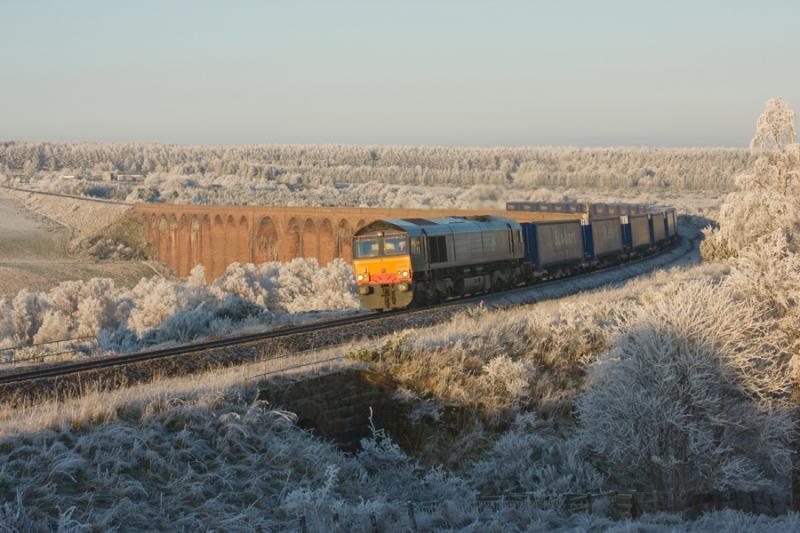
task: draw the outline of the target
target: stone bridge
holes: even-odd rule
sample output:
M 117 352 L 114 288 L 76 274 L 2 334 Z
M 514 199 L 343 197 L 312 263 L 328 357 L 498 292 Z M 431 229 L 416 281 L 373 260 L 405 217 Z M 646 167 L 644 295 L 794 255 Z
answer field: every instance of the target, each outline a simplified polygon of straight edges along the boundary
M 179 277 L 186 277 L 197 264 L 204 265 L 208 281 L 221 275 L 232 262 L 257 263 L 272 261 L 289 261 L 298 257 L 317 258 L 322 266 L 337 257 L 348 261 L 352 260 L 351 239 L 353 232 L 370 222 L 382 218 L 425 218 L 445 216 L 496 215 L 507 216 L 520 221 L 572 218 L 575 214 L 518 212 L 499 210 L 410 209 L 242 206 L 151 204 L 137 204 L 133 211 L 145 227 L 146 237 L 155 257 L 175 271 Z
M 368 370 L 348 369 L 313 377 L 279 378 L 260 384 L 259 400 L 267 401 L 272 407 L 287 410 L 297 414 L 297 425 L 305 429 L 309 429 L 319 436 L 333 441 L 341 448 L 352 452 L 359 447 L 361 439 L 370 436 L 370 412 L 375 426 L 400 435 L 404 433 L 403 427 L 407 425 L 406 406 L 393 398 L 397 385 L 388 377 Z

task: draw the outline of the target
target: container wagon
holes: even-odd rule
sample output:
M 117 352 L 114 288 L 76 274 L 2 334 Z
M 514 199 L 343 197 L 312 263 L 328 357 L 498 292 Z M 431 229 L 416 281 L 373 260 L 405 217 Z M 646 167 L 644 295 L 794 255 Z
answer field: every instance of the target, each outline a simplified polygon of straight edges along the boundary
M 669 238 L 674 239 L 677 235 L 677 216 L 675 208 L 671 208 L 667 210 L 666 222 L 667 224 L 667 234 Z
M 623 236 L 624 245 L 628 253 L 638 252 L 649 249 L 652 244 L 650 232 L 650 222 L 648 214 L 640 214 L 636 215 L 622 216 Z
M 649 219 L 649 227 L 652 246 L 660 246 L 666 241 L 668 232 L 666 227 L 667 221 L 666 213 L 664 211 L 650 212 Z
M 521 223 L 525 255 L 525 259 L 530 263 L 536 276 L 545 276 L 555 274 L 567 268 L 583 263 L 584 259 L 584 246 L 582 224 L 579 220 Z
M 592 218 L 591 221 L 585 221 L 582 227 L 585 247 L 585 251 L 586 259 L 590 261 L 598 261 L 613 256 L 620 256 L 624 251 L 622 225 L 620 216 L 600 218 Z

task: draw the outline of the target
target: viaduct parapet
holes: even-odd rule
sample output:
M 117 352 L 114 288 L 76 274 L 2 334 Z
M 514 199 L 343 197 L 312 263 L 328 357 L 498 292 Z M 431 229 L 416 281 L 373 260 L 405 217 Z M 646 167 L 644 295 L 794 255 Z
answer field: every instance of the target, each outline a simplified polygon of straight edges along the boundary
M 447 216 L 496 215 L 509 217 L 521 221 L 574 218 L 576 214 L 519 212 L 501 210 L 413 209 L 304 207 L 193 205 L 162 204 L 136 204 L 133 211 L 144 225 L 148 242 L 152 248 L 155 258 L 169 266 L 180 277 L 186 277 L 195 265 L 203 265 L 209 281 L 219 277 L 232 262 L 259 263 L 274 261 L 289 261 L 297 257 L 316 258 L 322 266 L 336 258 L 352 260 L 351 239 L 354 231 L 379 218 L 426 218 Z

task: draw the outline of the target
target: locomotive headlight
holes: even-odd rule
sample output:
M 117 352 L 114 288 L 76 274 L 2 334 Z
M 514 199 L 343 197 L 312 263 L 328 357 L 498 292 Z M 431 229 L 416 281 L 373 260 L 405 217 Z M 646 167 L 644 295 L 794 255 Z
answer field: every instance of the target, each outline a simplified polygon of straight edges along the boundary
M 405 278 L 406 276 L 407 278 L 409 274 L 408 271 L 403 271 L 401 274 L 401 276 Z
M 357 281 L 364 281 L 365 279 L 365 275 L 363 274 L 358 274 L 357 277 Z
M 400 292 L 405 292 L 409 290 L 409 286 L 408 283 L 404 282 L 402 282 L 397 285 L 397 290 Z

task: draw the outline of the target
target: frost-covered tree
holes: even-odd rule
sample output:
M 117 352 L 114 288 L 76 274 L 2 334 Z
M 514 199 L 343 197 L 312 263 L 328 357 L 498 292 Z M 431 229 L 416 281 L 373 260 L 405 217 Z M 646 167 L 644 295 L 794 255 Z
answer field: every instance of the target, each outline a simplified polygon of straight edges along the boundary
M 757 121 L 755 135 L 751 141 L 751 147 L 758 149 L 776 149 L 783 150 L 789 145 L 795 143 L 796 138 L 795 119 L 795 113 L 788 103 L 781 98 L 772 98 L 767 101 L 765 109 Z
M 736 181 L 739 190 L 729 194 L 720 209 L 718 229 L 707 228 L 704 232 L 706 238 L 701 249 L 705 258 L 716 260 L 738 255 L 750 246 L 758 246 L 762 240 L 772 238 L 773 234 L 781 233 L 788 247 L 796 250 L 798 245 L 795 235 L 800 227 L 800 146 L 794 143 L 796 137 L 795 114 L 785 101 L 776 98 L 768 101 L 765 110 L 757 121 L 756 131 L 751 146 L 757 158 L 752 166 L 737 176 Z
M 656 489 L 666 494 L 673 505 L 682 506 L 689 495 L 743 491 L 785 491 L 791 456 L 792 423 L 786 404 L 789 390 L 788 357 L 775 320 L 765 315 L 764 305 L 739 300 L 729 288 L 694 281 L 648 305 L 639 307 L 623 322 L 609 351 L 591 367 L 589 386 L 577 404 L 584 442 L 601 457 L 606 473 L 622 485 L 643 490 Z

